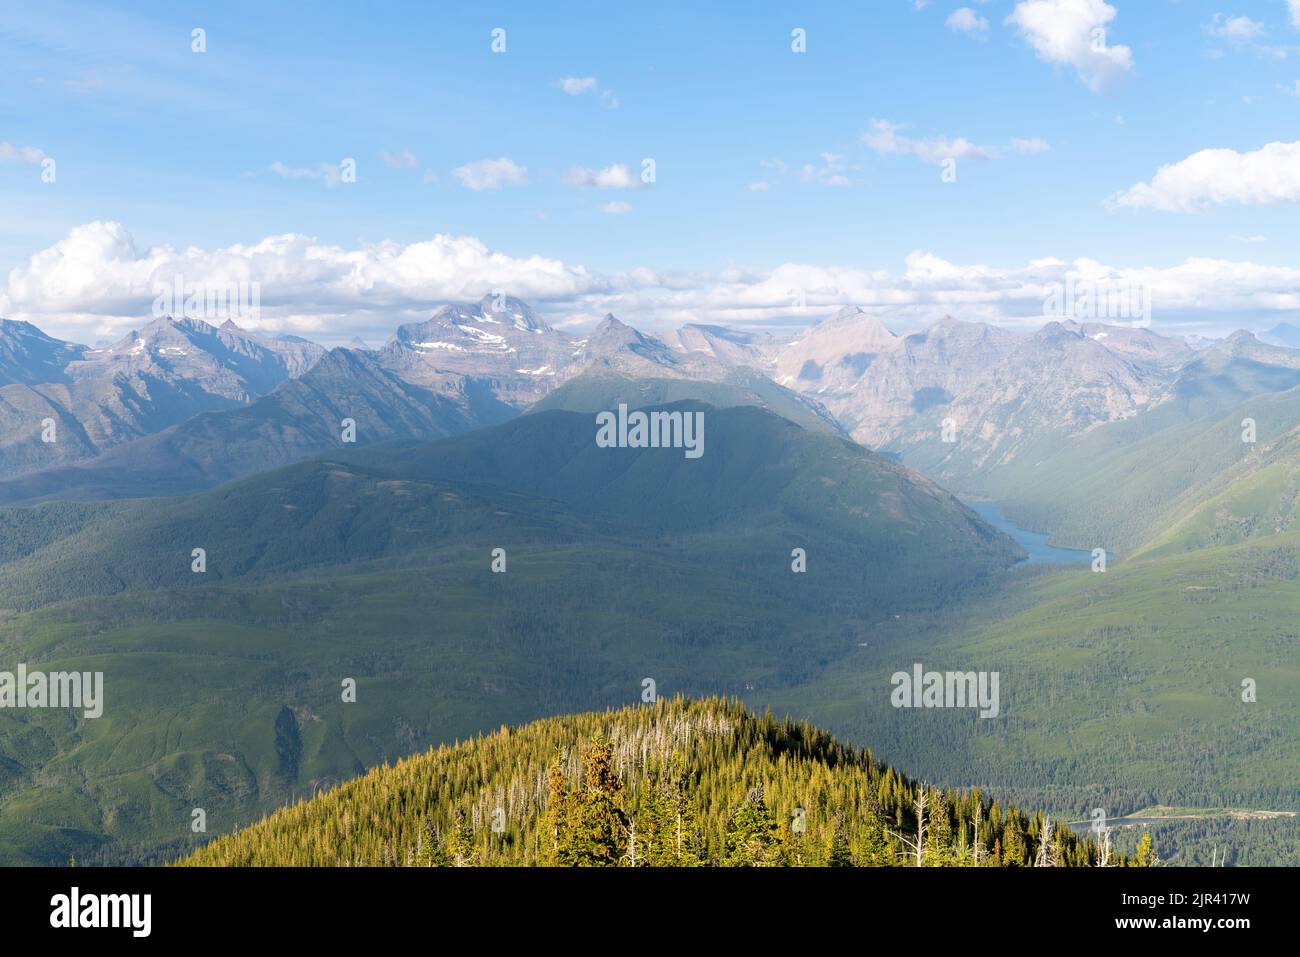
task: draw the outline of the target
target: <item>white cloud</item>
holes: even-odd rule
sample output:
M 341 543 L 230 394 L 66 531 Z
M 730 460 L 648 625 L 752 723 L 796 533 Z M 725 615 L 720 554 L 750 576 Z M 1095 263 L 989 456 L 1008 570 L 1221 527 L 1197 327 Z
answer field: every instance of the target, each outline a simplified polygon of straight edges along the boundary
M 1292 143 L 1272 142 L 1256 151 L 1241 153 L 1231 149 L 1207 149 L 1199 151 L 1178 162 L 1161 167 L 1149 182 L 1140 182 L 1107 200 L 1111 207 L 1147 208 L 1175 212 L 1194 212 L 1219 204 L 1266 205 L 1300 201 L 1300 141 Z
M 766 191 L 770 189 L 771 184 L 765 180 L 763 181 L 757 181 L 750 183 L 747 187 L 749 191 L 758 192 Z
M 916 326 L 946 316 L 1034 327 L 1042 322 L 1042 304 L 1056 285 L 1071 278 L 1141 284 L 1150 291 L 1157 329 L 1163 316 L 1226 317 L 1231 330 L 1245 316 L 1300 311 L 1300 268 L 1218 259 L 1192 259 L 1167 267 L 1118 267 L 1083 258 L 1070 262 L 1048 257 L 1011 267 L 953 263 L 921 249 L 908 254 L 898 271 L 788 262 L 770 270 L 733 266 L 714 272 L 659 272 L 641 267 L 606 276 L 544 256 L 515 256 L 489 248 L 476 238 L 441 235 L 408 245 L 390 241 L 344 248 L 297 234 L 270 236 L 256 243 L 213 249 L 138 246 L 121 223 L 93 221 L 13 269 L 0 292 L 0 315 L 31 321 L 55 335 L 86 341 L 119 335 L 150 321 L 154 282 L 172 283 L 179 274 L 188 283 L 259 282 L 262 330 L 291 331 L 329 343 L 347 342 L 353 335 L 381 339 L 400 323 L 423 317 L 442 302 L 474 300 L 497 289 L 530 301 L 554 323 L 578 328 L 611 312 L 648 330 L 671 328 L 685 321 L 800 324 L 848 303 L 858 304 L 898 326 Z M 812 314 L 792 317 L 790 289 L 803 289 Z
M 39 164 L 47 157 L 43 150 L 33 147 L 17 147 L 7 142 L 0 142 L 0 161 L 12 161 L 33 164 Z
M 569 96 L 576 96 L 596 89 L 598 85 L 596 77 L 566 77 L 556 81 L 555 85 Z
M 387 166 L 394 169 L 413 169 L 418 168 L 419 162 L 416 156 L 408 149 L 398 154 L 394 154 L 384 151 L 379 154 L 382 162 Z
M 858 304 L 901 328 L 927 324 L 946 315 L 1013 326 L 1036 327 L 1044 323 L 1043 302 L 1064 280 L 1079 279 L 1141 285 L 1150 290 L 1156 328 L 1196 317 L 1230 332 L 1251 314 L 1273 314 L 1300 309 L 1300 268 L 1262 265 L 1230 260 L 1193 259 L 1165 268 L 1112 266 L 1088 259 L 1065 261 L 1049 257 L 1010 267 L 953 263 L 920 249 L 906 256 L 901 272 L 824 266 L 789 262 L 770 270 L 735 268 L 708 274 L 655 274 L 639 269 L 619 276 L 614 290 L 580 296 L 574 308 L 593 321 L 609 311 L 644 328 L 671 328 L 685 321 L 780 324 L 792 328 L 846 304 Z M 791 289 L 803 290 L 811 315 L 791 316 Z
M 1300 0 L 1288 0 L 1291 25 L 1300 31 Z
M 341 171 L 339 167 L 328 163 L 323 163 L 313 167 L 291 167 L 280 161 L 275 161 L 269 165 L 269 169 L 281 178 L 293 180 L 308 179 L 322 180 L 328 187 L 335 187 L 341 180 Z
M 630 212 L 633 207 L 629 203 L 621 201 L 611 201 L 606 203 L 602 207 L 602 211 L 608 214 L 624 214 Z
M 1106 26 L 1117 14 L 1116 8 L 1101 0 L 1020 0 L 1005 22 L 1016 27 L 1040 58 L 1048 62 L 1072 66 L 1088 88 L 1097 93 L 1108 92 L 1134 66 L 1131 51 L 1127 46 L 1107 44 Z
M 564 77 L 551 84 L 571 96 L 577 96 L 589 93 L 599 93 L 599 98 L 601 105 L 608 109 L 617 109 L 620 104 L 619 98 L 613 91 L 601 88 L 595 77 Z
M 504 156 L 497 159 L 484 159 L 467 164 L 454 169 L 453 173 L 466 188 L 476 191 L 495 190 L 508 185 L 523 185 L 528 182 L 527 167 L 519 166 Z
M 1264 25 L 1245 16 L 1230 16 L 1220 13 L 1215 14 L 1211 22 L 1205 28 L 1207 33 L 1215 37 L 1235 42 L 1244 42 L 1259 38 L 1264 35 L 1265 31 Z
M 616 163 L 602 169 L 579 167 L 572 168 L 566 171 L 564 178 L 567 183 L 582 188 L 617 189 L 638 189 L 644 185 L 626 164 Z
M 420 315 L 443 301 L 476 299 L 498 288 L 538 301 L 566 299 L 606 288 L 610 282 L 582 268 L 541 256 L 516 257 L 489 248 L 477 238 L 439 234 L 429 240 L 407 244 L 387 241 L 344 249 L 297 233 L 271 236 L 256 243 L 206 250 L 194 246 L 180 250 L 164 245 L 142 249 L 121 223 L 96 221 L 74 228 L 69 235 L 12 270 L 0 292 L 0 316 L 27 319 L 56 334 L 87 341 L 124 332 L 152 319 L 153 284 L 183 276 L 186 283 L 260 282 L 262 327 L 310 335 L 347 331 L 347 337 L 359 331 L 386 334 L 405 316 Z
M 963 137 L 953 139 L 943 136 L 925 139 L 914 138 L 898 133 L 905 126 L 887 120 L 877 119 L 872 122 L 872 130 L 862 135 L 862 141 L 870 148 L 881 155 L 900 155 L 916 157 L 924 162 L 938 165 L 949 159 L 968 160 L 972 159 L 985 160 L 996 158 L 996 149 L 978 146 Z
M 982 37 L 987 35 L 989 24 L 987 19 L 979 15 L 969 7 L 962 7 L 955 10 L 950 14 L 945 23 L 949 30 Z
M 800 181 L 804 183 L 818 183 L 831 186 L 842 187 L 850 186 L 851 182 L 846 174 L 847 168 L 844 155 L 824 151 L 820 156 L 821 164 L 804 164 L 800 170 Z

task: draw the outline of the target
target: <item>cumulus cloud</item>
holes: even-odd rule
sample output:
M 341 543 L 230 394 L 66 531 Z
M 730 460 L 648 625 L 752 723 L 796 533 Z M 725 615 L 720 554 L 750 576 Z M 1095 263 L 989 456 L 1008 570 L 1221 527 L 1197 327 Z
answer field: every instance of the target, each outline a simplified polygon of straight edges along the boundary
M 1211 206 L 1224 204 L 1265 205 L 1300 201 L 1300 141 L 1291 143 L 1273 142 L 1256 151 L 1242 153 L 1231 149 L 1207 149 L 1199 151 L 1178 162 L 1161 167 L 1149 182 L 1140 182 L 1110 198 L 1107 204 L 1113 208 L 1147 208 L 1173 212 L 1198 212 Z
M 608 109 L 616 109 L 620 105 L 618 97 L 612 90 L 602 89 L 596 78 L 592 77 L 564 77 L 551 84 L 571 96 L 578 96 L 588 93 L 598 93 L 601 104 Z
M 1288 0 L 1289 11 L 1291 24 L 1298 30 L 1300 30 L 1300 0 Z
M 964 33 L 981 38 L 987 35 L 989 24 L 987 19 L 979 15 L 969 7 L 962 7 L 953 11 L 945 22 L 948 29 L 957 32 Z
M 1038 259 L 1018 267 L 953 263 L 921 249 L 906 256 L 901 272 L 789 262 L 768 271 L 736 267 L 710 274 L 625 274 L 615 289 L 578 298 L 573 315 L 596 319 L 610 311 L 642 327 L 667 329 L 688 321 L 759 325 L 792 329 L 844 305 L 857 304 L 899 328 L 918 327 L 947 316 L 1033 329 L 1045 322 L 1044 302 L 1066 282 L 1086 281 L 1149 289 L 1156 328 L 1178 329 L 1179 323 L 1193 321 L 1230 331 L 1250 315 L 1287 313 L 1300 308 L 1300 269 L 1196 258 L 1168 268 L 1111 266 L 1091 259 Z M 802 292 L 809 310 L 800 316 L 791 316 L 792 289 Z
M 813 315 L 858 303 L 898 326 L 918 326 L 949 314 L 965 319 L 1031 326 L 1041 324 L 1043 302 L 1060 283 L 1074 279 L 1139 283 L 1149 290 L 1157 327 L 1168 315 L 1228 314 L 1233 329 L 1245 316 L 1300 311 L 1300 269 L 1218 259 L 1192 259 L 1166 268 L 1110 266 L 1093 260 L 1043 258 L 1013 267 L 955 263 L 920 249 L 909 254 L 898 271 L 788 262 L 770 270 L 732 266 L 712 272 L 659 272 L 642 267 L 607 275 L 542 255 L 516 256 L 492 249 L 474 237 L 440 235 L 410 245 L 389 241 L 346 248 L 297 234 L 274 235 L 252 244 L 212 249 L 139 246 L 121 223 L 92 221 L 11 271 L 0 295 L 0 316 L 28 320 L 56 335 L 83 341 L 120 335 L 149 321 L 156 283 L 228 284 L 253 281 L 260 284 L 261 318 L 252 328 L 298 333 L 329 344 L 346 342 L 354 335 L 383 339 L 400 323 L 423 317 L 443 302 L 474 300 L 499 289 L 529 301 L 557 325 L 580 327 L 611 312 L 648 330 L 667 329 L 686 321 L 797 326 L 810 318 L 791 314 L 791 290 L 801 290 Z
M 54 333 L 85 341 L 121 333 L 151 319 L 154 283 L 172 283 L 178 275 L 187 283 L 259 282 L 263 328 L 325 337 L 345 325 L 349 336 L 360 331 L 385 334 L 406 317 L 419 315 L 441 302 L 478 298 L 498 288 L 538 301 L 566 299 L 603 289 L 608 283 L 583 268 L 539 255 L 517 257 L 493 250 L 476 238 L 440 234 L 427 241 L 404 244 L 388 241 L 345 249 L 299 234 L 273 235 L 251 245 L 239 244 L 211 250 L 194 247 L 178 250 L 166 245 L 140 248 L 122 223 L 97 221 L 74 228 L 68 236 L 11 270 L 0 297 L 0 316 L 27 319 Z
M 603 205 L 602 209 L 604 213 L 617 215 L 630 212 L 633 208 L 630 203 L 619 201 L 611 201 Z
M 7 142 L 0 142 L 0 161 L 11 161 L 32 164 L 39 164 L 47 157 L 43 150 L 33 147 L 17 147 Z
M 616 163 L 602 169 L 595 169 L 583 167 L 577 167 L 567 170 L 564 176 L 565 181 L 571 185 L 583 188 L 614 189 L 637 189 L 645 185 L 626 164 Z
M 1088 88 L 1097 93 L 1109 92 L 1133 67 L 1132 53 L 1128 46 L 1108 45 L 1107 26 L 1117 15 L 1116 9 L 1104 0 L 1021 0 L 1004 22 L 1016 28 L 1040 58 L 1048 62 L 1072 66 Z
M 527 167 L 520 166 L 504 156 L 497 159 L 484 159 L 467 164 L 454 169 L 453 173 L 466 188 L 476 191 L 496 190 L 508 185 L 522 185 L 528 183 Z
M 1264 25 L 1245 16 L 1230 16 L 1220 13 L 1215 15 L 1206 27 L 1206 32 L 1215 37 L 1235 42 L 1243 42 L 1259 38 L 1265 33 Z

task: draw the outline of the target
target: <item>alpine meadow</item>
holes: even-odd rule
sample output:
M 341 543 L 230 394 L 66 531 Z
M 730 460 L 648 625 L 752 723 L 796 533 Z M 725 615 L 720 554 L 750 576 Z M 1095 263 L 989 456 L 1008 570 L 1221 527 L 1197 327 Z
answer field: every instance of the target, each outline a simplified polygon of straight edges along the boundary
M 1014 912 L 1017 932 L 1230 932 L 1285 926 L 1288 869 L 1300 860 L 1300 0 L 886 0 L 816 4 L 377 3 L 177 4 L 16 0 L 0 12 L 0 873 L 16 931 L 232 942 L 270 921 L 273 939 L 339 945 L 407 913 L 475 923 L 499 934 L 580 912 L 618 931 L 631 902 L 674 901 L 720 915 L 723 901 L 762 898 L 808 924 L 842 911 L 915 948 L 941 912 L 971 926 Z

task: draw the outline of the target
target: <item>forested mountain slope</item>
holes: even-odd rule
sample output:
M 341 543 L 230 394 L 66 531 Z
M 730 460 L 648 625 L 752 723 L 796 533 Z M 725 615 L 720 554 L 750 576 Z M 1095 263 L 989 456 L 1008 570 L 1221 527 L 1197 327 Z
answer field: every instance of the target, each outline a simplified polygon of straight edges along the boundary
M 751 407 L 724 409 L 690 405 L 706 422 L 704 455 L 687 459 L 681 449 L 600 448 L 592 415 L 560 411 L 541 413 L 442 442 L 341 451 L 185 498 L 86 505 L 50 503 L 27 509 L 1 509 L 0 607 L 27 608 L 72 597 L 245 578 L 259 579 L 313 567 L 391 558 L 454 543 L 492 545 L 612 534 L 693 536 L 727 562 L 749 551 L 737 541 L 763 536 L 771 540 L 771 568 L 788 568 L 793 547 L 809 549 L 823 562 L 851 559 L 866 577 L 866 590 L 920 599 L 942 585 L 953 589 L 1019 557 L 1018 547 L 924 477 L 839 437 L 808 432 L 773 414 Z M 204 549 L 205 571 L 193 573 L 194 548 Z
M 848 748 L 811 724 L 757 717 L 731 699 L 692 701 L 678 698 L 614 711 L 562 716 L 496 732 L 379 768 L 326 793 L 276 812 L 247 829 L 217 839 L 183 862 L 203 866 L 549 865 L 570 866 L 887 866 L 919 863 L 932 866 L 1085 866 L 1097 863 L 1098 848 L 1059 824 L 1044 826 L 1043 815 L 988 802 L 980 793 L 930 789 L 873 760 L 870 751 Z M 918 816 L 924 825 L 919 848 L 906 846 L 918 837 Z

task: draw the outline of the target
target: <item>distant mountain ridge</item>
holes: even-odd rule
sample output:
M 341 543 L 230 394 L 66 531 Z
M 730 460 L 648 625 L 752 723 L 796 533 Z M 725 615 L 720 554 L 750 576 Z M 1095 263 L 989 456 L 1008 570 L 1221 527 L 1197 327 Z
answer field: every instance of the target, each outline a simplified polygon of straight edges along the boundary
M 353 443 L 363 445 L 396 440 L 438 438 L 501 422 L 515 414 L 515 410 L 499 401 L 482 380 L 444 373 L 432 387 L 410 384 L 379 364 L 371 353 L 339 348 L 330 351 L 300 377 L 284 382 L 266 396 L 234 409 L 202 413 L 171 427 L 114 448 L 96 458 L 0 481 L 0 503 L 126 498 L 181 494 L 200 490 Z
M 132 496 L 195 490 L 338 447 L 343 419 L 358 421 L 358 444 L 441 437 L 492 424 L 531 408 L 586 411 L 696 399 L 722 408 L 756 404 L 813 430 L 841 431 L 910 465 L 963 495 L 999 498 L 1026 516 L 1032 511 L 1050 532 L 1069 527 L 1044 502 L 1054 491 L 1037 481 L 1098 433 L 1117 436 L 1123 423 L 1140 422 L 1139 431 L 1173 420 L 1164 408 L 1210 409 L 1211 403 L 1191 400 L 1189 389 L 1220 397 L 1215 408 L 1294 384 L 1300 352 L 1285 345 L 1286 323 L 1261 339 L 1245 331 L 1197 345 L 1138 326 L 1066 320 L 1025 332 L 947 317 L 922 330 L 896 335 L 872 311 L 843 307 L 786 342 L 761 332 L 691 322 L 659 338 L 636 329 L 610 314 L 580 339 L 550 325 L 519 299 L 494 293 L 475 302 L 446 304 L 422 321 L 404 324 L 378 349 L 333 350 L 330 365 L 297 387 L 325 351 L 298 337 L 263 338 L 227 322 L 218 329 L 197 320 L 157 320 L 98 350 L 58 341 L 25 323 L 0 323 L 0 411 L 7 411 L 7 434 L 0 433 L 0 502 Z M 39 424 L 54 418 L 60 441 L 40 443 Z
M 32 355 L 71 356 L 60 375 L 96 382 L 86 370 L 164 368 L 185 383 L 204 383 L 217 394 L 210 402 L 181 405 L 167 392 L 143 404 L 136 432 L 113 442 L 65 442 L 54 455 L 29 456 L 0 474 L 0 502 L 129 497 L 194 491 L 339 446 L 344 419 L 354 420 L 356 444 L 441 437 L 499 422 L 532 406 L 563 383 L 589 376 L 662 383 L 652 390 L 656 401 L 696 398 L 722 405 L 757 404 L 818 430 L 837 430 L 832 417 L 816 401 L 775 385 L 760 372 L 699 351 L 683 352 L 608 315 L 585 339 L 575 339 L 546 325 L 525 303 L 509 297 L 488 296 L 476 303 L 443 305 L 426 321 L 402 325 L 382 348 L 323 351 L 297 336 L 262 340 L 228 322 L 218 329 L 196 320 L 159 320 L 99 350 L 46 341 L 35 327 L 15 327 L 11 336 Z M 31 446 L 34 413 L 20 423 Z M 589 383 L 578 391 L 589 398 L 601 391 Z M 268 355 L 279 357 L 273 373 L 266 370 Z M 710 329 L 717 342 L 730 341 L 720 330 Z
M 201 413 L 241 406 L 308 369 L 325 351 L 312 343 L 262 339 L 228 323 L 219 329 L 199 320 L 162 318 L 134 330 L 108 348 L 93 349 L 52 339 L 28 324 L 0 320 L 0 478 L 84 460 L 142 436 L 149 435 Z

